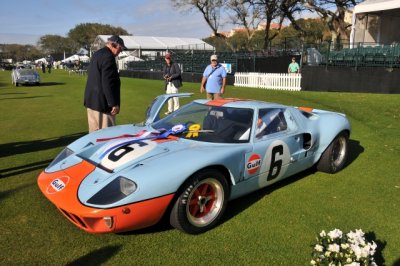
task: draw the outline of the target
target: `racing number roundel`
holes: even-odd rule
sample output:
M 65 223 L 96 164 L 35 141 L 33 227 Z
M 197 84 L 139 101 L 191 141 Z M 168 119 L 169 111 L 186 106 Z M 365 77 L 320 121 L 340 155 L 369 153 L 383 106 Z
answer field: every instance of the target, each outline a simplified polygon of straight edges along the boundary
M 286 143 L 280 140 L 275 140 L 277 141 L 273 141 L 266 151 L 262 166 L 261 167 L 261 173 L 265 173 L 260 181 L 260 182 L 264 183 L 264 182 L 273 180 L 281 177 L 286 173 L 287 167 L 290 162 L 290 152 L 288 147 Z
M 128 143 L 122 146 L 118 146 L 114 149 L 110 150 L 101 161 L 101 164 L 108 169 L 112 170 L 127 163 L 140 157 L 149 152 L 155 148 L 157 144 L 155 142 L 147 140 L 138 141 L 133 143 Z

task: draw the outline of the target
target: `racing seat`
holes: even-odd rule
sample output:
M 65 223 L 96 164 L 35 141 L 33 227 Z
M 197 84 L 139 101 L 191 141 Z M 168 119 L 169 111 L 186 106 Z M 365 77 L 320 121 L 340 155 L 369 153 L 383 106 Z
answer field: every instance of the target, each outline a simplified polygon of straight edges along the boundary
M 206 130 L 214 130 L 215 133 L 218 129 L 218 120 L 223 118 L 224 116 L 224 115 L 223 111 L 217 110 L 211 110 L 205 117 L 203 121 L 203 129 Z

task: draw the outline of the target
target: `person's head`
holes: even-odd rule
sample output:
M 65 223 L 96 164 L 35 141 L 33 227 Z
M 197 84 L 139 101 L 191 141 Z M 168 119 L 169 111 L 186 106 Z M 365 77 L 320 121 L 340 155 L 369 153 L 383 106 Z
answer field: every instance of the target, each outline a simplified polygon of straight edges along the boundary
M 292 57 L 292 62 L 295 62 L 296 61 L 295 57 Z
M 106 46 L 110 49 L 114 56 L 117 56 L 122 50 L 126 50 L 127 48 L 125 47 L 123 39 L 121 38 L 117 35 L 114 35 L 109 38 Z
M 218 59 L 217 55 L 213 54 L 215 55 L 212 55 L 210 58 L 211 64 L 212 66 L 216 66 L 218 63 Z
M 170 63 L 172 59 L 172 55 L 170 53 L 166 53 L 165 56 L 165 60 L 167 64 L 171 64 Z
M 257 121 L 257 127 L 260 128 L 263 122 L 263 120 L 259 117 Z

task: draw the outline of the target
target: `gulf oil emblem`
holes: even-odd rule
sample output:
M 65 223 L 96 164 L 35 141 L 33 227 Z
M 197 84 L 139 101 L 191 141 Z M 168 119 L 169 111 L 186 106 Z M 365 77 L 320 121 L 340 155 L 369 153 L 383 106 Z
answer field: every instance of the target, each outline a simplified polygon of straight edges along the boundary
M 259 155 L 258 154 L 254 154 L 250 156 L 246 165 L 246 169 L 249 174 L 254 174 L 258 171 L 261 166 L 261 159 Z
M 47 188 L 47 191 L 45 191 L 49 194 L 53 194 L 62 190 L 66 187 L 69 181 L 69 177 L 67 176 L 63 176 L 57 178 L 52 181 L 51 182 Z

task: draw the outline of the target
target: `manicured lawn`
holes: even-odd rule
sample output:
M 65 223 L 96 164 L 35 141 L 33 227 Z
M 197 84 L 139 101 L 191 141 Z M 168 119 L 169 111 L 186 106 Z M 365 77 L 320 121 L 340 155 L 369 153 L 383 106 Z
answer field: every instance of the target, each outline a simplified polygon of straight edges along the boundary
M 86 76 L 70 75 L 64 70 L 56 70 L 50 74 L 41 74 L 43 83 L 40 87 L 31 86 L 15 87 L 11 86 L 10 71 L 0 71 L 0 265 L 184 265 L 308 265 L 311 259 L 311 251 L 317 234 L 322 230 L 340 229 L 345 232 L 360 228 L 367 232 L 367 239 L 375 241 L 378 245 L 376 259 L 379 265 L 400 265 L 400 100 L 400 95 L 271 91 L 259 89 L 228 87 L 226 97 L 236 97 L 256 99 L 298 106 L 305 106 L 342 112 L 347 114 L 352 124 L 349 165 L 342 171 L 334 175 L 311 171 L 306 172 L 250 195 L 230 202 L 223 223 L 209 232 L 195 236 L 184 234 L 165 223 L 143 230 L 121 234 L 91 235 L 75 227 L 41 194 L 36 183 L 37 176 L 61 150 L 66 145 L 87 132 L 86 112 L 83 106 L 83 94 Z M 143 120 L 146 108 L 154 97 L 164 92 L 162 81 L 122 78 L 122 112 L 117 119 L 118 124 L 139 122 Z M 199 83 L 185 83 L 181 92 L 195 92 L 194 98 L 205 97 L 199 93 Z

